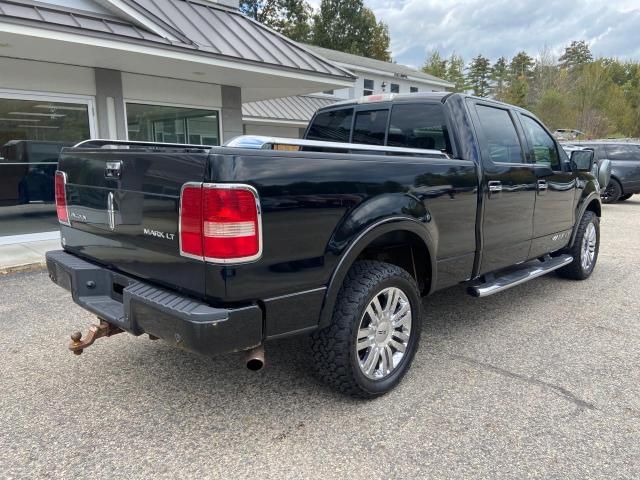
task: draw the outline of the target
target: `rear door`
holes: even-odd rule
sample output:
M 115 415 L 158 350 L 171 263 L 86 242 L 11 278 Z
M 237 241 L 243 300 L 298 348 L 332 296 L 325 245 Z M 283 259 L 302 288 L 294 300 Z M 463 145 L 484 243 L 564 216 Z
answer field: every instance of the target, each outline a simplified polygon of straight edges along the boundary
M 616 144 L 606 144 L 606 150 L 609 158 L 612 162 L 613 174 L 621 182 L 624 194 L 640 192 L 640 146 L 635 144 L 629 144 L 620 143 Z
M 471 115 L 475 125 L 482 157 L 483 171 L 482 192 L 484 205 L 482 223 L 482 253 L 480 267 L 481 274 L 528 260 L 533 232 L 533 220 L 537 179 L 534 165 L 526 163 L 525 146 L 522 132 L 511 110 L 501 105 L 469 99 Z
M 58 168 L 66 174 L 66 197 L 70 226 L 62 225 L 61 234 L 64 248 L 81 256 L 126 273 L 199 296 L 204 294 L 204 263 L 180 255 L 178 223 L 181 187 L 188 182 L 203 182 L 207 163 L 207 152 L 203 150 L 145 148 L 133 147 L 129 148 L 108 149 L 74 148 L 63 151 Z
M 551 135 L 536 119 L 520 112 L 518 116 L 527 140 L 528 157 L 534 165 L 534 169 L 536 176 L 536 196 L 533 231 L 533 239 L 531 248 L 530 257 L 538 256 L 562 248 L 568 243 L 574 223 L 575 210 L 576 182 L 577 174 L 572 172 L 568 160 Z

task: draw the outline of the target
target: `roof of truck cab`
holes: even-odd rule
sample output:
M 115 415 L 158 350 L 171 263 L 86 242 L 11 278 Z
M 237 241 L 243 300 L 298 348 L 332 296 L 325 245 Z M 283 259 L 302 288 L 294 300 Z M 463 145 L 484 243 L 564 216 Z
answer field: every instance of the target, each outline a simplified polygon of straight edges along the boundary
M 329 106 L 324 107 L 321 109 L 327 109 L 352 105 L 367 104 L 378 103 L 395 102 L 408 100 L 423 101 L 440 101 L 453 94 L 450 92 L 417 92 L 419 93 L 399 94 L 392 94 L 388 93 L 380 94 L 375 94 L 355 99 L 351 99 L 337 102 Z

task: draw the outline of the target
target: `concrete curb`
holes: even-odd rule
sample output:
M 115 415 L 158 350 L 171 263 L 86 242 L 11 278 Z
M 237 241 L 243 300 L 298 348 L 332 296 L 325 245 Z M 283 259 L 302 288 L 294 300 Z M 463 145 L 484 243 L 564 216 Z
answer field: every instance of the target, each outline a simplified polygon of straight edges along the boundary
M 38 271 L 46 269 L 46 261 L 42 260 L 44 261 L 25 264 L 10 266 L 0 266 L 0 276 L 7 275 L 15 273 L 24 272 L 29 272 Z

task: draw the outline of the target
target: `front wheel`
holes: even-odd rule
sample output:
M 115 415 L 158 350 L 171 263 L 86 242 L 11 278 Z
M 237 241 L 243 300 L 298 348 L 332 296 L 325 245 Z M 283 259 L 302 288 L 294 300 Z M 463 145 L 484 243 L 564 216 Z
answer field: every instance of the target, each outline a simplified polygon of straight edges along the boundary
M 387 393 L 398 384 L 409 368 L 418 346 L 421 327 L 421 304 L 416 282 L 406 271 L 395 265 L 376 261 L 358 261 L 350 270 L 338 295 L 331 325 L 314 333 L 312 337 L 312 350 L 318 375 L 327 383 L 343 393 L 360 398 L 371 398 Z
M 622 196 L 621 196 L 618 201 L 623 202 L 621 201 L 625 201 L 632 197 L 633 194 L 626 194 Z
M 586 211 L 583 216 L 578 226 L 574 243 L 566 252 L 573 256 L 573 262 L 557 271 L 560 276 L 567 278 L 578 280 L 583 280 L 589 277 L 595 268 L 599 252 L 600 236 L 599 219 L 595 213 L 591 211 Z

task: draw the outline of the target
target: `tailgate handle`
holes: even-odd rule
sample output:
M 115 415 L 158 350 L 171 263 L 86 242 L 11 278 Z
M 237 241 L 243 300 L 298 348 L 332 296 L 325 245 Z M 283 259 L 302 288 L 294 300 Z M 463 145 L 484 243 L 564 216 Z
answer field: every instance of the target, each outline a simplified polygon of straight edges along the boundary
M 114 178 L 118 179 L 121 177 L 122 167 L 122 161 L 117 161 L 113 162 L 106 162 L 105 171 L 105 178 Z

